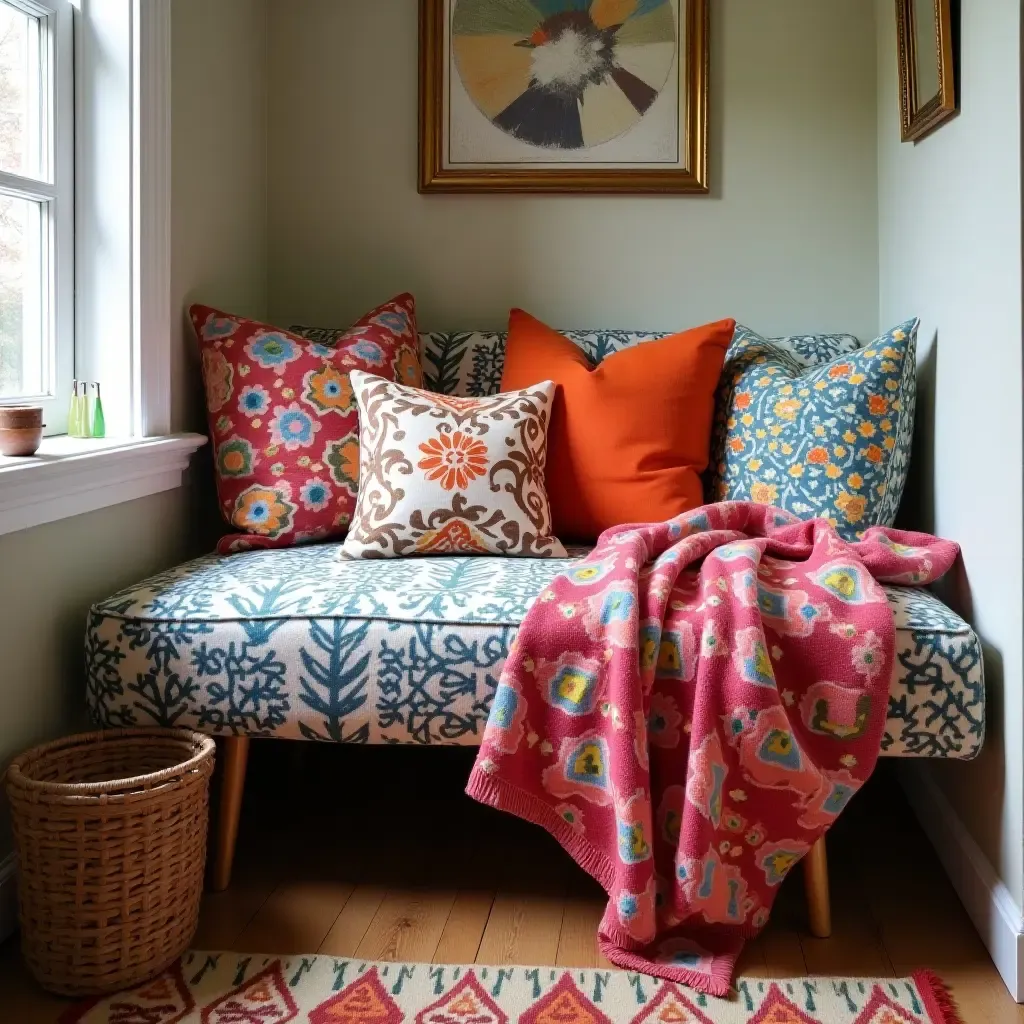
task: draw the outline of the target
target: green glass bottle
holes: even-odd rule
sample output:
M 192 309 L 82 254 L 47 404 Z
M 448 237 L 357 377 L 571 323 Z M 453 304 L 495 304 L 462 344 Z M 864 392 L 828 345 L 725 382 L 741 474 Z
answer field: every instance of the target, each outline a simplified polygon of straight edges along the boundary
M 92 429 L 91 436 L 95 438 L 105 438 L 105 419 L 102 404 L 99 382 L 94 382 L 94 386 L 96 390 L 95 399 L 92 410 Z

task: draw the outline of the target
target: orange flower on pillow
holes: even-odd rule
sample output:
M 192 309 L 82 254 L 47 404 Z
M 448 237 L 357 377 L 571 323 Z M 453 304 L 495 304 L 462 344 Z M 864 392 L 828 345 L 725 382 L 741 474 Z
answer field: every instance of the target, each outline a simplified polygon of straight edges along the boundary
M 836 506 L 843 512 L 847 521 L 852 524 L 858 523 L 864 516 L 866 509 L 867 502 L 865 497 L 858 495 L 852 495 L 845 491 L 841 491 L 835 502 Z
M 303 398 L 320 411 L 326 413 L 330 412 L 345 413 L 353 409 L 354 401 L 349 374 L 331 365 L 325 365 L 323 369 L 309 372 L 304 379 L 306 390 Z
M 417 352 L 408 347 L 403 347 L 399 351 L 392 365 L 395 372 L 395 380 L 399 383 L 412 387 L 422 388 L 422 372 L 419 358 Z
M 240 494 L 236 502 L 230 521 L 239 528 L 257 534 L 274 538 L 291 527 L 296 506 L 287 500 L 287 496 L 284 492 L 257 485 L 253 485 Z
M 778 498 L 778 490 L 775 485 L 757 481 L 751 486 L 751 499 L 756 503 L 770 505 L 774 503 Z
M 442 488 L 449 491 L 455 489 L 464 490 L 472 480 L 485 474 L 488 466 L 486 444 L 460 431 L 456 431 L 452 436 L 442 433 L 419 446 L 420 450 L 426 457 L 418 463 L 418 468 L 424 471 L 428 480 L 440 482 Z

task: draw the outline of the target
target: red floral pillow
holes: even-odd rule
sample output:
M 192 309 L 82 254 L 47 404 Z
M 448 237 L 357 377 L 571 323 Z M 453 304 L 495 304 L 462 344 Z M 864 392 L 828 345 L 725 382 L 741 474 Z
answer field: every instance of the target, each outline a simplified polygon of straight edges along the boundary
M 219 506 L 228 522 L 243 533 L 223 538 L 217 548 L 222 554 L 254 547 L 284 547 L 344 534 L 355 507 L 359 475 L 358 415 L 348 371 L 360 369 L 412 387 L 422 387 L 413 295 L 404 294 L 372 311 L 346 332 L 316 332 L 313 339 L 196 304 L 189 310 L 200 347 L 210 429 L 214 445 Z

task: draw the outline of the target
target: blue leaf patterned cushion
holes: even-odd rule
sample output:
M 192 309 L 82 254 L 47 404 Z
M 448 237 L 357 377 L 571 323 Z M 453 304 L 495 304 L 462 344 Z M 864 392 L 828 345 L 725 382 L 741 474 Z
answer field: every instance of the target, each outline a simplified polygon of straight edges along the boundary
M 479 745 L 501 672 L 519 626 L 536 596 L 587 551 L 571 548 L 567 560 L 437 556 L 428 559 L 344 560 L 337 544 L 202 558 L 158 575 L 92 607 L 86 640 L 88 703 L 95 723 L 104 728 L 154 724 L 195 728 L 208 733 L 378 744 L 394 743 Z M 882 751 L 888 756 L 971 758 L 981 749 L 985 730 L 985 684 L 980 642 L 970 626 L 924 590 L 889 585 L 884 588 L 894 615 L 896 643 Z
M 844 537 L 854 541 L 871 525 L 893 525 L 909 466 L 916 392 L 916 339 L 918 320 L 902 324 L 865 347 L 848 348 L 844 336 L 768 340 L 739 327 L 727 357 L 717 400 L 712 449 L 710 497 L 719 500 L 750 500 L 779 506 L 803 518 L 825 517 Z

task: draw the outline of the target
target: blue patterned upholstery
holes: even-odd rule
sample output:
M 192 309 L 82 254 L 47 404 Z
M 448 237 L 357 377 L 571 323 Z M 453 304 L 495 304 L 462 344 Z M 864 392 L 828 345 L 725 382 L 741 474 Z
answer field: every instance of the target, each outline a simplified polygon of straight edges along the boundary
M 94 606 L 90 614 L 86 642 L 89 709 L 96 723 L 104 727 L 155 724 L 192 726 L 213 734 L 245 734 L 343 742 L 474 745 L 479 742 L 500 672 L 518 627 L 531 601 L 568 562 L 564 560 L 445 558 L 348 562 L 337 558 L 338 544 L 202 559 L 161 574 Z M 931 595 L 913 588 L 887 588 L 896 623 L 897 650 L 883 752 L 891 756 L 973 758 L 983 743 L 985 702 L 980 644 L 970 627 Z M 444 394 L 481 396 L 498 392 L 504 359 L 505 334 L 459 332 L 420 335 L 426 386 Z M 811 367 L 857 349 L 861 343 L 849 335 L 816 335 L 773 340 L 796 367 Z M 665 336 L 621 331 L 569 332 L 568 336 L 595 362 L 627 346 Z
M 93 607 L 86 642 L 89 708 L 101 727 L 155 724 L 192 726 L 214 734 L 247 734 L 342 742 L 474 745 L 479 742 L 500 672 L 516 630 L 532 600 L 571 561 L 459 557 L 349 562 L 338 557 L 339 544 L 203 558 L 152 578 Z M 979 641 L 968 625 L 925 591 L 887 587 L 897 626 L 897 652 L 883 752 L 889 755 L 970 758 L 980 749 L 984 731 L 984 689 Z

